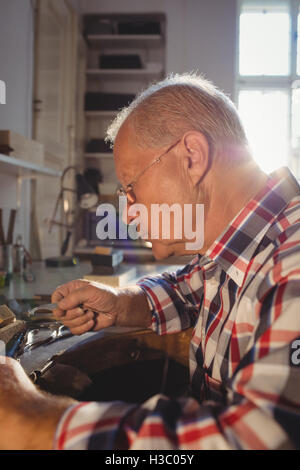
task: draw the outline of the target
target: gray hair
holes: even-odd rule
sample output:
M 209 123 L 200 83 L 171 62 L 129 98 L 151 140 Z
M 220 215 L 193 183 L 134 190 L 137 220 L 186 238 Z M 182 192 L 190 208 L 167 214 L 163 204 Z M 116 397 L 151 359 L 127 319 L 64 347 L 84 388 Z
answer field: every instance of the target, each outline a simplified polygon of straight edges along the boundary
M 172 74 L 163 80 L 153 84 L 138 95 L 131 104 L 120 112 L 110 125 L 107 131 L 106 141 L 113 144 L 123 123 L 129 118 L 134 130 L 137 143 L 142 147 L 161 147 L 181 138 L 186 131 L 196 130 L 204 134 L 213 148 L 221 148 L 227 145 L 247 146 L 247 140 L 244 129 L 237 111 L 233 103 L 223 92 L 219 90 L 210 82 L 197 73 L 189 74 Z

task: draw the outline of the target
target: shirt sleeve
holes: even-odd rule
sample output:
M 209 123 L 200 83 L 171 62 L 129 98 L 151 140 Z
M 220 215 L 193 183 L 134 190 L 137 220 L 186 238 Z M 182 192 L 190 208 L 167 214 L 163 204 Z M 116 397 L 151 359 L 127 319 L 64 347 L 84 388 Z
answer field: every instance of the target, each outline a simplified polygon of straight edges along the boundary
M 203 284 L 198 256 L 196 257 L 184 268 L 172 273 L 167 272 L 159 276 L 151 276 L 143 278 L 137 283 L 143 290 L 147 296 L 148 303 L 152 313 L 152 321 L 151 328 L 158 334 L 175 333 L 194 326 L 197 320 L 199 311 L 203 297 Z
M 291 278 L 284 278 L 262 295 L 263 299 L 256 311 L 257 323 L 253 337 L 253 343 L 249 346 L 248 351 L 238 363 L 226 385 L 227 397 L 224 403 L 205 401 L 201 403 L 191 397 L 171 399 L 163 395 L 155 395 L 140 406 L 129 405 L 121 402 L 115 403 L 83 403 L 73 406 L 64 413 L 58 428 L 54 445 L 55 449 L 153 449 L 185 450 L 190 449 L 261 449 L 300 448 L 300 396 L 299 392 L 300 374 L 300 321 L 299 310 L 300 272 Z

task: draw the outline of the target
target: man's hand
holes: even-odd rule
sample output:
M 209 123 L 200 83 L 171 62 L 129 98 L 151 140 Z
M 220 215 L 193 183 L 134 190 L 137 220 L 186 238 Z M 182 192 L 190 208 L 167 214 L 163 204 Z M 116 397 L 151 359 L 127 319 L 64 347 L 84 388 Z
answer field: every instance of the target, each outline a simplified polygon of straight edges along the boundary
M 58 303 L 59 308 L 53 312 L 55 317 L 70 329 L 73 334 L 79 335 L 91 330 L 96 331 L 114 325 L 115 323 L 118 311 L 116 291 L 103 285 L 101 289 L 98 284 L 89 281 L 81 280 L 75 280 L 58 287 L 52 295 L 52 303 Z
M 71 405 L 77 403 L 71 399 L 52 396 L 40 391 L 30 380 L 19 363 L 13 359 L 0 356 L 0 450 L 25 450 L 30 449 L 39 450 L 44 450 L 52 449 L 54 436 L 59 420 L 66 409 Z
M 124 289 L 115 289 L 105 285 L 85 280 L 75 280 L 57 288 L 52 296 L 52 302 L 58 304 L 58 308 L 53 312 L 56 319 L 60 321 L 71 330 L 72 334 L 79 335 L 91 330 L 96 331 L 115 325 L 126 326 L 139 326 L 146 327 L 150 325 L 151 321 L 151 316 L 146 297 L 141 288 L 134 286 Z

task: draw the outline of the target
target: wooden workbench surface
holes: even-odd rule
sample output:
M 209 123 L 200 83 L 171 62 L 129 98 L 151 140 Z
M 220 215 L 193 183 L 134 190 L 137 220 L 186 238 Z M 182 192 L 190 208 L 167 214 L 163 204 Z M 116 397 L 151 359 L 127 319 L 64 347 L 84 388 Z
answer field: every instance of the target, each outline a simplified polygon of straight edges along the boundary
M 93 271 L 89 262 L 81 262 L 77 265 L 72 267 L 50 268 L 45 266 L 45 262 L 34 262 L 33 264 L 32 271 L 35 277 L 35 281 L 30 283 L 25 281 L 15 273 L 9 287 L 0 288 L 0 294 L 4 295 L 9 299 L 30 299 L 37 295 L 51 295 L 57 286 L 61 285 L 75 279 L 83 278 L 84 275 Z M 181 267 L 178 265 L 168 265 L 152 263 L 153 264 L 146 264 L 134 265 L 137 269 L 137 277 L 133 282 L 146 275 L 153 275 L 161 273 L 167 270 L 172 271 Z

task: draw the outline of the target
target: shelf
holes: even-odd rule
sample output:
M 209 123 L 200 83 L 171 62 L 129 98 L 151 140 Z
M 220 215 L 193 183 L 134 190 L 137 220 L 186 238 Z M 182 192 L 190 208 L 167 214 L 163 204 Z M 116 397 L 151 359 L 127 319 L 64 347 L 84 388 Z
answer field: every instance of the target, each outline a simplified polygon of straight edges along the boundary
M 119 111 L 112 110 L 110 111 L 86 111 L 85 113 L 86 117 L 106 117 L 108 118 L 116 116 Z
M 30 162 L 25 161 L 17 158 L 8 156 L 6 155 L 0 154 L 0 173 L 7 173 L 12 174 L 17 176 L 21 176 L 22 170 L 26 170 L 32 172 L 49 176 L 56 177 L 60 177 L 62 173 L 61 171 L 57 171 L 52 169 L 43 167 Z
M 86 70 L 87 75 L 93 75 L 97 76 L 102 75 L 131 75 L 140 76 L 157 75 L 161 74 L 163 70 L 162 67 L 147 67 L 149 68 L 139 69 L 87 69 L 87 72 Z
M 101 34 L 99 35 L 86 35 L 87 41 L 94 45 L 100 44 L 104 42 L 124 43 L 131 42 L 135 42 L 158 43 L 162 42 L 164 36 L 160 35 L 125 35 L 111 34 L 113 35 L 105 34 Z
M 85 158 L 98 158 L 109 159 L 113 159 L 113 153 L 85 153 Z

